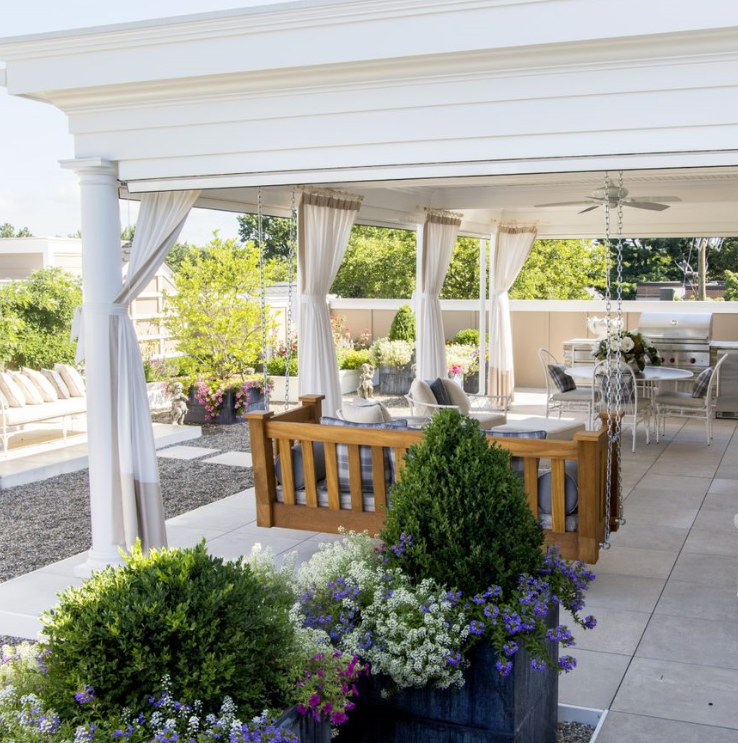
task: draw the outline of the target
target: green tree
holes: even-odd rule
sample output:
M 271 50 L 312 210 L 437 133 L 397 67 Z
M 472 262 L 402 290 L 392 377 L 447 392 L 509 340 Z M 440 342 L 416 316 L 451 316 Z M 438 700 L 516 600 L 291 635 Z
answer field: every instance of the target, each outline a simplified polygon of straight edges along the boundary
M 416 339 L 416 323 L 414 314 L 410 305 L 404 305 L 400 307 L 393 320 L 389 332 L 389 341 L 395 341 L 400 340 L 414 343 Z
M 475 238 L 462 237 L 457 240 L 447 274 L 440 295 L 441 299 L 473 299 L 479 297 L 479 240 Z
M 286 260 L 289 254 L 290 220 L 285 218 L 268 216 L 262 216 L 262 236 L 264 247 L 264 256 L 266 260 L 272 260 L 276 258 Z M 239 227 L 239 237 L 244 242 L 251 242 L 258 245 L 258 216 L 254 214 L 243 214 L 237 216 Z
M 368 297 L 377 298 L 387 298 L 410 297 L 415 289 L 415 263 L 416 237 L 413 231 L 356 225 L 352 231 L 345 257 L 330 292 L 346 298 Z
M 738 273 L 726 269 L 724 273 L 725 287 L 725 293 L 724 297 L 725 301 L 738 301 Z
M 74 362 L 75 344 L 69 341 L 71 326 L 75 308 L 83 302 L 79 279 L 58 268 L 44 268 L 33 273 L 28 279 L 8 284 L 0 289 L 0 326 L 4 332 L 0 333 L 0 360 L 15 368 L 26 366 L 37 369 L 61 362 Z
M 0 238 L 13 238 L 34 237 L 27 227 L 15 229 L 12 224 L 6 222 L 0 225 Z
M 172 247 L 165 260 L 166 264 L 172 271 L 177 272 L 186 258 L 191 257 L 199 250 L 196 245 L 186 242 L 179 243 L 179 242 Z
M 258 250 L 251 242 L 240 247 L 236 240 L 221 241 L 216 232 L 210 245 L 186 254 L 175 275 L 176 295 L 166 295 L 168 311 L 165 322 L 177 343 L 177 349 L 195 360 L 201 373 L 225 379 L 256 365 L 262 357 L 262 338 Z
M 602 289 L 605 279 L 605 258 L 604 247 L 595 243 L 579 240 L 539 240 L 534 245 L 520 273 L 511 288 L 510 297 L 514 299 L 592 299 L 591 294 L 586 290 L 591 288 Z

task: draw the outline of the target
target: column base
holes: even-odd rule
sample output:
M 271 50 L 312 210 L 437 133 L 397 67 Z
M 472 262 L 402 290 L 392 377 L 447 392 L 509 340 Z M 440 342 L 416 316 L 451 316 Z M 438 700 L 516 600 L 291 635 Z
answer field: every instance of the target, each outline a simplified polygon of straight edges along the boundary
M 104 552 L 98 551 L 92 549 L 88 551 L 86 560 L 82 563 L 74 568 L 74 573 L 76 577 L 87 579 L 94 572 L 100 571 L 110 566 L 117 567 L 125 564 L 123 559 L 117 549 Z

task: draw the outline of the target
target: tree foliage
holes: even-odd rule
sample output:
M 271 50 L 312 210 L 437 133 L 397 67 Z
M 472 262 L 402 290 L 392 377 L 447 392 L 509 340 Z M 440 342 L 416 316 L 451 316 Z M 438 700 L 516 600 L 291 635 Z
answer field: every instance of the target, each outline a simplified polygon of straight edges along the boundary
M 0 224 L 0 238 L 15 238 L 34 237 L 27 227 L 20 228 L 16 229 L 12 224 L 5 222 L 7 223 Z
M 187 253 L 175 275 L 176 295 L 166 295 L 168 311 L 165 322 L 176 341 L 178 350 L 196 360 L 202 374 L 211 374 L 220 379 L 226 379 L 256 365 L 262 357 L 262 335 L 258 249 L 251 242 L 241 246 L 234 240 L 221 241 L 216 232 L 209 246 Z
M 726 269 L 724 273 L 725 287 L 725 293 L 724 297 L 725 301 L 738 301 L 738 273 Z
M 276 258 L 287 261 L 289 253 L 290 231 L 290 220 L 286 218 L 268 216 L 264 215 L 262 219 L 262 236 L 264 247 L 264 258 L 270 262 Z M 239 237 L 244 242 L 251 242 L 258 245 L 259 232 L 258 227 L 258 218 L 256 214 L 243 214 L 237 216 L 239 227 Z
M 479 297 L 479 241 L 475 238 L 462 237 L 457 240 L 447 274 L 440 295 L 441 299 L 473 299 Z
M 510 292 L 510 297 L 514 299 L 591 299 L 592 295 L 586 290 L 590 288 L 602 289 L 605 281 L 605 258 L 604 247 L 588 241 L 576 240 L 539 240 L 534 245 Z
M 34 272 L 28 279 L 10 283 L 0 288 L 0 360 L 15 369 L 25 366 L 37 369 L 64 362 L 74 363 L 75 345 L 69 338 L 75 308 L 82 303 L 81 285 L 78 278 L 58 268 L 45 268 Z
M 387 298 L 410 297 L 415 289 L 416 237 L 414 232 L 409 231 L 366 226 L 354 226 L 344 258 L 330 292 L 346 298 L 366 297 L 377 298 Z
M 390 341 L 400 340 L 414 343 L 416 339 L 416 323 L 414 314 L 410 305 L 402 305 L 399 309 L 392 321 L 388 336 Z

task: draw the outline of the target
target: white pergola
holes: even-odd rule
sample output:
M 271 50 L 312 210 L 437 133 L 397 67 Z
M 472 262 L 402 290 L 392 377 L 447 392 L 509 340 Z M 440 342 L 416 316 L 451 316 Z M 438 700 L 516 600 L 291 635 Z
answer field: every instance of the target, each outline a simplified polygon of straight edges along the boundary
M 292 184 L 338 189 L 364 197 L 357 222 L 415 229 L 424 223 L 428 208 L 461 213 L 460 234 L 492 238 L 501 223 L 535 224 L 539 237 L 601 237 L 602 209 L 580 215 L 575 207 L 534 208 L 536 204 L 581 199 L 603 184 L 606 171 L 625 170 L 624 183 L 634 197 L 670 195 L 682 199 L 664 213 L 628 209 L 624 232 L 636 236 L 737 235 L 738 226 L 738 5 L 716 0 L 694 3 L 630 0 L 360 0 L 356 2 L 300 2 L 0 41 L 0 82 L 13 94 L 50 103 L 67 113 L 77 157 L 63 165 L 78 172 L 81 188 L 93 544 L 86 568 L 117 562 L 120 538 L 115 529 L 116 498 L 121 488 L 113 385 L 118 370 L 111 367 L 111 319 L 121 290 L 118 198 L 155 193 L 177 193 L 196 196 L 195 206 L 240 212 L 254 211 L 260 186 L 265 213 L 288 216 Z M 176 229 L 175 225 L 157 238 L 162 246 Z

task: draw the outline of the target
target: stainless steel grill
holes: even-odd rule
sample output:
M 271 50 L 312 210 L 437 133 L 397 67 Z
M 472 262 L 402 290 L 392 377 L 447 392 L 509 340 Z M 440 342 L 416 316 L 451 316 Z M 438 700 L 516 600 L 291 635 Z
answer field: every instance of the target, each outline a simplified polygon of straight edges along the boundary
M 710 345 L 712 338 L 712 313 L 683 314 L 679 313 L 643 313 L 640 318 L 639 331 L 651 340 L 660 353 L 663 366 L 688 369 L 697 373 L 710 366 Z

